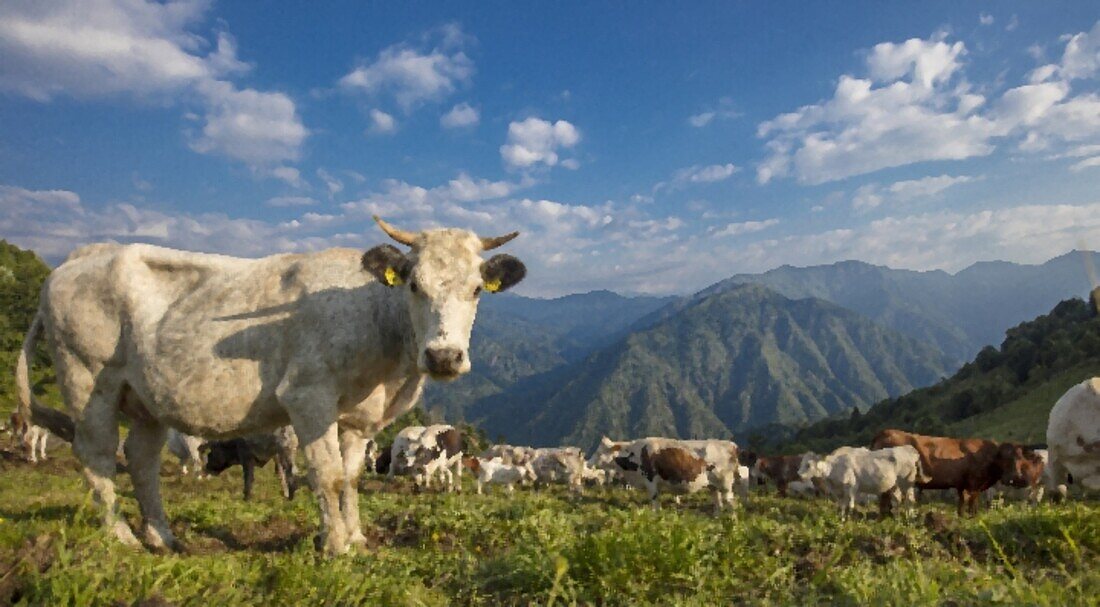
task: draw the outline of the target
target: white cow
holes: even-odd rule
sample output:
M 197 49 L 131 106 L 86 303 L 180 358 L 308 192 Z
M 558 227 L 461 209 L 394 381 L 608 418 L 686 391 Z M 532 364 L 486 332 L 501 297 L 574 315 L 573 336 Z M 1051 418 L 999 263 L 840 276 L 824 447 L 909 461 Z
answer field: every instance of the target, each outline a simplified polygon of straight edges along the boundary
M 565 484 L 574 492 L 582 492 L 586 466 L 581 449 L 574 447 L 562 447 L 560 448 L 543 448 L 535 449 L 533 457 L 528 461 L 536 475 L 537 483 L 542 485 L 557 484 Z
M 30 416 L 24 415 L 17 411 L 10 416 L 10 429 L 17 442 L 23 446 L 28 460 L 32 463 L 36 463 L 40 460 L 47 461 L 47 449 L 50 432 L 45 428 L 30 422 Z
M 915 484 L 929 480 L 922 471 L 919 454 L 915 448 L 907 445 L 871 451 L 861 448 L 848 448 L 807 464 L 807 478 L 821 478 L 829 492 L 837 499 L 842 520 L 855 508 L 859 494 L 877 497 L 888 493 L 892 500 L 902 505 L 915 503 Z
M 519 465 L 505 463 L 499 459 L 468 458 L 463 464 L 475 474 L 477 494 L 482 495 L 484 485 L 491 483 L 504 485 L 508 493 L 513 493 L 515 484 L 520 483 L 535 482 L 536 474 L 530 463 Z
M 249 259 L 186 252 L 147 245 L 95 244 L 78 249 L 48 276 L 16 370 L 21 409 L 28 416 L 32 410 L 28 366 L 38 338 L 45 334 L 63 398 L 75 423 L 74 452 L 83 464 L 85 476 L 103 510 L 105 525 L 125 544 L 139 543 L 117 509 L 114 476 L 119 417 L 124 414 L 132 422 L 125 448 L 135 494 L 142 508 L 144 538 L 153 548 L 176 546 L 159 496 L 159 456 L 169 427 L 214 440 L 271 431 L 290 422 L 300 439 L 321 512 L 322 546 L 327 554 L 345 553 L 351 545 L 367 543 L 359 526 L 356 483 L 365 457 L 365 441 L 416 404 L 427 378 L 451 380 L 469 371 L 469 339 L 480 293 L 506 290 L 526 275 L 521 261 L 503 254 L 484 261 L 480 254 L 503 244 L 518 234 L 483 239 L 464 229 L 438 229 L 407 233 L 375 218 L 384 231 L 409 251 L 382 244 L 364 253 L 347 248 Z
M 181 474 L 185 476 L 193 470 L 197 478 L 201 479 L 205 477 L 205 459 L 201 453 L 200 448 L 204 442 L 202 438 L 184 434 L 173 428 L 169 428 L 166 443 L 168 451 L 180 460 Z
M 415 447 L 427 427 L 418 425 L 410 425 L 400 430 L 395 437 L 390 449 L 390 465 L 387 474 L 389 478 L 408 473 L 415 461 Z
M 1046 434 L 1049 461 L 1045 469 L 1049 471 L 1047 478 L 1048 487 L 1064 498 L 1067 494 L 1068 475 L 1072 475 L 1075 482 L 1090 491 L 1100 491 L 1100 377 L 1094 377 L 1070 388 L 1056 403 L 1050 413 Z
M 505 463 L 521 465 L 529 462 L 533 460 L 536 454 L 536 449 L 525 446 L 516 446 L 505 444 L 500 444 L 489 447 L 478 456 L 482 459 L 494 459 L 498 458 Z

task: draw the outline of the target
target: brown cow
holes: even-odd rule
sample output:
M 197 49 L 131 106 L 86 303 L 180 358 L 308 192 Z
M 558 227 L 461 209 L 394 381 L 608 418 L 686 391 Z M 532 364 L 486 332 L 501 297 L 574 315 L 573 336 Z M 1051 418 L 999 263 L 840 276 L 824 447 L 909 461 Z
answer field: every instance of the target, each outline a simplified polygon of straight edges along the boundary
M 878 433 L 872 443 L 872 449 L 909 445 L 917 449 L 924 473 L 932 478 L 930 482 L 918 483 L 917 487 L 924 489 L 955 489 L 958 493 L 958 512 L 960 516 L 967 512 L 976 515 L 982 493 L 998 482 L 1015 487 L 1027 487 L 1037 461 L 1041 467 L 1041 457 L 1033 450 L 1022 445 L 982 439 L 960 439 L 919 435 L 895 429 L 887 429 Z
M 780 496 L 786 497 L 788 485 L 794 481 L 799 480 L 799 470 L 804 455 L 787 455 L 782 456 L 758 457 L 752 468 L 753 475 L 761 481 L 770 480 L 776 484 Z

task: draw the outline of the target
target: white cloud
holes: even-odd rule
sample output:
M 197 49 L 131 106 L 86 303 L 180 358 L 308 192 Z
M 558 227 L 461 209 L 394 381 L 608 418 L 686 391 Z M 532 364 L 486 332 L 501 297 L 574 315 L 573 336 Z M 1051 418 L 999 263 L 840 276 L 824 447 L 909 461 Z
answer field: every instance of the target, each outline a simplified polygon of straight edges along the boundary
M 727 224 L 725 227 L 711 231 L 714 237 L 737 236 L 759 232 L 779 224 L 780 220 L 776 218 L 773 218 L 762 221 L 751 221 L 732 223 Z
M 323 168 L 318 168 L 316 172 L 317 176 L 320 178 L 327 188 L 330 198 L 340 193 L 344 190 L 344 182 Z
M 1070 79 L 1078 79 L 1094 76 L 1100 69 L 1100 21 L 1098 21 L 1089 32 L 1082 32 L 1069 37 L 1062 57 L 1060 70 L 1063 77 Z
M 469 84 L 475 71 L 473 62 L 462 50 L 466 37 L 456 25 L 442 29 L 442 36 L 426 36 L 426 39 L 438 38 L 431 49 L 416 48 L 407 44 L 400 44 L 384 48 L 373 62 L 358 66 L 340 79 L 339 84 L 348 90 L 361 90 L 373 95 L 389 94 L 406 112 L 425 102 L 442 100 L 457 90 L 459 86 Z
M 310 206 L 318 204 L 318 201 L 310 197 L 294 196 L 281 196 L 268 199 L 265 204 L 274 207 L 285 207 Z
M 507 141 L 500 149 L 502 157 L 508 166 L 516 168 L 526 168 L 538 164 L 553 166 L 559 163 L 558 148 L 573 148 L 580 141 L 580 134 L 574 125 L 564 120 L 558 120 L 554 123 L 535 117 L 530 117 L 522 121 L 509 123 Z
M 900 44 L 881 43 L 871 49 L 865 62 L 870 78 L 863 79 L 848 75 L 841 77 L 832 98 L 819 104 L 809 105 L 760 124 L 757 135 L 766 139 L 769 156 L 757 166 L 757 178 L 761 183 L 792 174 L 802 183 L 817 184 L 887 168 L 931 160 L 961 159 L 989 154 L 994 148 L 988 140 L 997 133 L 993 122 L 973 113 L 986 102 L 982 96 L 972 93 L 964 81 L 956 82 L 965 48 L 961 41 L 951 44 L 941 39 L 912 39 Z
M 986 26 L 992 25 L 994 22 L 994 16 L 984 12 L 979 15 L 979 21 L 981 25 Z
M 280 166 L 271 170 L 272 176 L 281 180 L 293 187 L 298 188 L 303 188 L 307 185 L 301 177 L 299 170 L 293 167 L 284 166 Z
M 120 94 L 152 95 L 170 92 L 218 75 L 218 68 L 230 64 L 221 48 L 208 59 L 198 54 L 203 42 L 187 30 L 202 19 L 207 2 L 189 1 L 168 4 L 103 0 L 92 2 L 0 2 L 0 72 L 0 86 L 43 101 L 59 94 L 87 97 Z
M 454 106 L 450 111 L 443 115 L 440 119 L 440 123 L 442 127 L 451 129 L 474 126 L 480 121 L 480 115 L 477 109 L 472 107 L 467 103 L 463 102 Z
M 689 117 L 688 121 L 693 127 L 700 128 L 709 124 L 716 116 L 716 112 L 712 111 L 707 111 Z
M 934 197 L 950 187 L 960 184 L 976 181 L 981 177 L 940 175 L 941 176 L 929 176 L 913 180 L 899 181 L 884 187 L 877 184 L 867 184 L 857 189 L 853 197 L 852 206 L 857 210 L 869 210 L 877 207 L 887 199 L 893 202 L 902 203 L 924 198 Z
M 1079 171 L 1090 168 L 1100 167 L 1100 156 L 1093 156 L 1074 163 L 1070 168 L 1073 171 Z
M 207 106 L 204 125 L 199 135 L 193 138 L 191 148 L 200 153 L 217 154 L 242 161 L 252 166 L 262 166 L 297 160 L 303 143 L 309 133 L 298 117 L 294 102 L 284 94 L 276 92 L 262 92 L 251 89 L 238 89 L 232 84 L 222 81 L 207 81 L 199 84 L 198 91 L 203 97 Z
M 711 123 L 716 119 L 730 119 L 739 117 L 741 113 L 735 109 L 731 98 L 727 97 L 723 97 L 716 106 L 688 117 L 688 123 L 692 126 L 698 128 L 704 127 Z
M 397 125 L 395 118 L 391 115 L 376 108 L 370 110 L 369 114 L 371 122 L 370 132 L 380 134 L 388 134 L 396 131 Z
M 298 158 L 307 131 L 301 123 L 293 101 L 283 93 L 239 89 L 225 78 L 250 70 L 250 66 L 237 58 L 236 42 L 228 32 L 218 32 L 212 51 L 205 52 L 210 43 L 190 30 L 202 22 L 209 3 L 202 0 L 182 0 L 165 4 L 132 0 L 94 0 L 83 2 L 0 2 L 0 87 L 45 102 L 59 95 L 89 98 L 116 96 L 155 98 L 165 103 L 199 101 L 205 110 L 203 132 L 191 136 L 191 148 L 201 153 L 216 153 L 261 168 Z
M 1008 89 L 992 103 L 973 91 L 961 73 L 961 60 L 967 51 L 961 42 L 949 43 L 940 36 L 929 40 L 911 39 L 902 44 L 882 43 L 870 49 L 865 63 L 869 78 L 842 75 L 832 98 L 759 124 L 758 135 L 766 140 L 767 157 L 757 165 L 757 180 L 764 184 L 775 178 L 793 175 L 802 183 L 817 184 L 893 167 L 934 160 L 958 160 L 991 154 L 1000 138 L 1020 136 L 1019 148 L 1024 151 L 1044 150 L 1061 143 L 1084 143 L 1100 139 L 1100 96 L 1090 91 L 1072 96 L 1070 80 L 1095 77 L 1100 69 L 1100 21 L 1090 31 L 1065 37 L 1066 47 L 1060 64 L 1041 65 L 1029 73 L 1027 84 Z
M 576 170 L 580 168 L 580 162 L 575 158 L 569 158 L 561 161 L 560 166 L 566 169 L 571 170 Z
M 95 208 L 85 206 L 77 194 L 61 190 L 33 191 L 11 186 L 0 186 L 0 233 L 11 235 L 9 239 L 20 246 L 33 249 L 52 263 L 58 263 L 76 247 L 95 242 L 144 242 L 191 250 L 217 252 L 246 256 L 256 256 L 281 251 L 300 251 L 315 248 L 319 241 L 291 238 L 282 228 L 260 220 L 230 218 L 223 214 L 215 213 L 197 215 L 175 214 L 123 204 L 113 204 Z
M 710 183 L 723 181 L 731 177 L 740 168 L 731 163 L 721 164 L 703 166 L 697 165 L 678 170 L 673 177 L 673 182 L 682 184 L 687 183 Z

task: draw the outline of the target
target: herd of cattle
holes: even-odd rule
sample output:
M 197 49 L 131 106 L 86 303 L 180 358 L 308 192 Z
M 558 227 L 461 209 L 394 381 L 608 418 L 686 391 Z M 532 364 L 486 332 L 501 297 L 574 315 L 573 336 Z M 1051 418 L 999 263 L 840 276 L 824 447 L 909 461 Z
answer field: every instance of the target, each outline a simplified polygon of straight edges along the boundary
M 376 435 L 417 404 L 427 380 L 450 381 L 470 371 L 470 338 L 480 296 L 507 290 L 526 277 L 525 264 L 509 254 L 481 255 L 513 240 L 518 232 L 489 237 L 456 228 L 403 231 L 375 217 L 380 228 L 405 251 L 386 243 L 365 251 L 338 249 L 246 259 L 176 250 L 143 244 L 98 243 L 76 249 L 47 277 L 16 365 L 19 423 L 28 442 L 38 424 L 71 441 L 107 530 L 125 545 L 165 549 L 178 548 L 159 494 L 161 455 L 167 441 L 194 466 L 212 471 L 244 465 L 248 495 L 255 466 L 275 458 L 288 496 L 294 491 L 293 442 L 298 442 L 321 515 L 320 547 L 331 556 L 368 544 L 359 522 L 358 483 Z M 686 493 L 709 489 L 718 509 L 736 503 L 735 490 L 760 477 L 791 486 L 794 482 L 837 497 L 846 513 L 860 494 L 878 495 L 883 509 L 912 500 L 914 486 L 953 488 L 959 491 L 960 508 L 976 509 L 979 493 L 1000 481 L 1011 485 L 1030 484 L 1041 455 L 1022 446 L 891 433 L 880 435 L 870 449 L 852 448 L 819 458 L 800 456 L 793 478 L 794 460 L 753 459 L 730 441 L 651 438 L 620 442 L 605 440 L 587 460 L 575 449 L 533 450 L 505 446 L 464 460 L 460 437 L 449 427 L 408 428 L 377 459 L 390 474 L 412 474 L 419 484 L 456 487 L 464 468 L 474 472 L 479 483 L 561 482 L 581 491 L 585 482 L 616 480 L 644 489 L 653 501 L 662 490 Z M 1048 431 L 1050 484 L 1061 487 L 1070 474 L 1085 488 L 1100 490 L 1100 378 L 1082 384 L 1055 406 Z M 46 345 L 66 412 L 36 403 L 29 380 L 39 341 Z M 121 448 L 142 516 L 141 541 L 119 511 L 116 484 L 121 421 L 130 427 Z
M 716 512 L 746 496 L 752 486 L 774 485 L 781 497 L 833 497 L 844 519 L 861 503 L 877 500 L 880 514 L 889 516 L 898 505 L 909 515 L 917 501 L 917 490 L 957 490 L 959 515 L 977 512 L 980 497 L 1016 496 L 1038 505 L 1047 486 L 1064 498 L 1068 490 L 1050 465 L 1048 449 L 990 440 L 925 436 L 892 429 L 881 431 L 868 447 L 841 447 L 823 456 L 812 452 L 795 455 L 759 456 L 725 440 L 684 440 L 654 437 L 628 441 L 613 441 L 605 436 L 589 458 L 577 447 L 542 448 L 497 444 L 474 455 L 460 430 L 448 424 L 403 427 L 390 445 L 382 446 L 370 438 L 362 455 L 365 468 L 382 476 L 409 476 L 418 490 L 460 491 L 463 469 L 472 473 L 480 496 L 488 485 L 501 485 L 511 494 L 517 485 L 534 486 L 563 485 L 580 494 L 586 486 L 620 484 L 644 490 L 655 510 L 663 491 L 677 496 L 708 490 L 713 495 Z M 290 425 L 273 432 L 220 441 L 208 441 L 170 429 L 166 447 L 179 461 L 182 475 L 216 475 L 237 464 L 243 468 L 245 501 L 251 498 L 255 470 L 273 459 L 284 498 L 293 499 L 298 481 L 295 459 L 300 443 Z M 45 457 L 46 429 L 20 422 L 18 414 L 13 414 L 12 423 L 30 461 Z M 1080 451 L 1075 458 L 1060 442 L 1058 452 L 1091 488 L 1097 475 L 1090 475 L 1080 455 L 1097 451 L 1074 438 Z M 1096 389 L 1100 378 L 1073 388 L 1067 396 L 1069 402 L 1077 402 L 1082 387 Z M 1060 402 L 1051 418 L 1055 427 L 1070 407 Z

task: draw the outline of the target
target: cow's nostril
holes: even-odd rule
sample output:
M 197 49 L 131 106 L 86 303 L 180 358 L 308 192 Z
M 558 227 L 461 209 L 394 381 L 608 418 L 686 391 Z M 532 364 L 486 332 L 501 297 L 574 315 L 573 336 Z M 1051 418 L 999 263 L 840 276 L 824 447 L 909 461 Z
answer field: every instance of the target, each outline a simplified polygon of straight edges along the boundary
M 457 374 L 464 355 L 462 351 L 454 348 L 434 348 L 425 350 L 425 361 L 429 371 L 433 373 L 444 375 L 452 375 Z

